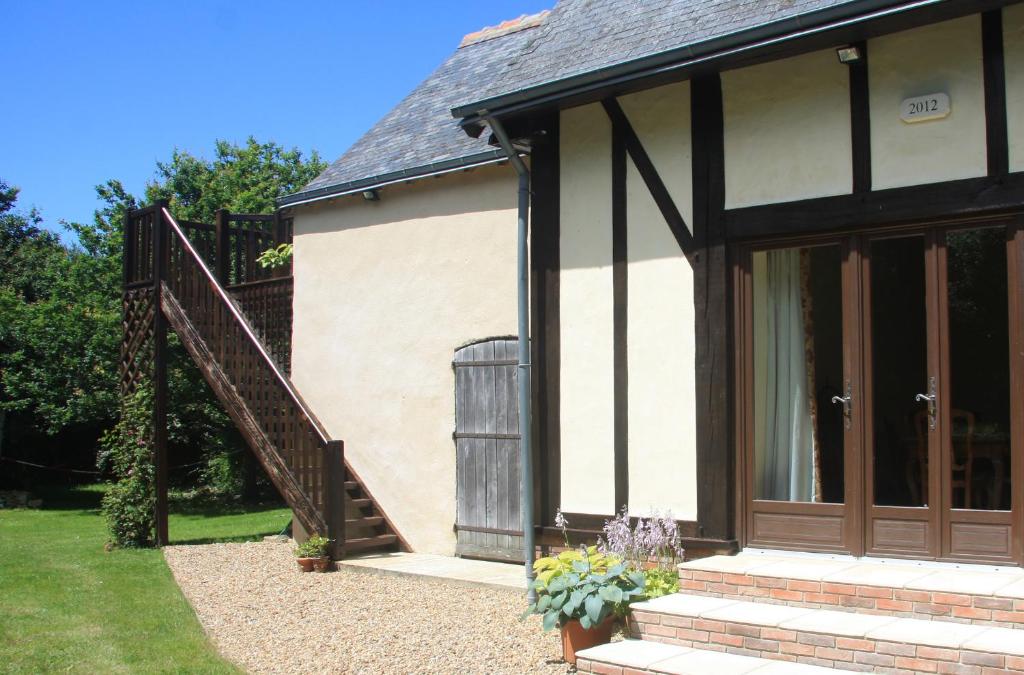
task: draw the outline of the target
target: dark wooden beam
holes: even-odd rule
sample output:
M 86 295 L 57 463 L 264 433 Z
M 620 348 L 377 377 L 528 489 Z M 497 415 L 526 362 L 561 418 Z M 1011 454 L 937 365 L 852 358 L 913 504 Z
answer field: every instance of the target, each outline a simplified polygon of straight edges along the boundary
M 610 98 L 601 101 L 612 123 L 613 132 L 621 135 L 628 153 L 684 254 L 689 255 L 695 248 L 694 240 L 683 218 L 644 147 L 617 100 Z
M 989 176 L 998 176 L 1009 172 L 1009 154 L 1007 121 L 1002 11 L 998 9 L 982 14 L 982 33 L 987 152 Z
M 228 286 L 231 281 L 231 248 L 230 225 L 230 214 L 228 209 L 218 209 L 215 214 L 215 239 L 214 246 L 216 263 L 215 268 L 215 274 L 217 279 L 222 286 Z
M 326 510 L 325 519 L 327 530 L 327 536 L 331 541 L 331 556 L 333 560 L 339 560 L 345 558 L 346 525 L 345 502 L 345 470 L 344 447 L 343 442 L 339 440 L 332 440 L 327 444 L 324 454 L 325 463 L 323 477 L 327 497 L 325 506 Z
M 536 491 L 538 522 L 552 525 L 561 497 L 560 468 L 560 307 L 559 303 L 560 237 L 560 190 L 559 115 L 555 112 L 543 121 L 543 134 L 537 135 L 531 155 L 531 278 L 530 282 L 532 339 L 531 352 L 534 417 L 534 464 L 540 489 Z
M 872 181 L 869 86 L 867 42 L 861 41 L 854 45 L 859 51 L 861 58 L 849 66 L 849 77 L 851 124 L 853 192 L 858 193 L 871 191 Z
M 623 124 L 612 124 L 612 195 L 613 349 L 614 487 L 615 509 L 629 505 L 629 475 L 628 426 L 629 422 L 628 379 L 628 278 L 627 169 L 627 147 Z
M 155 542 L 158 547 L 169 544 L 168 519 L 168 432 L 167 423 L 168 401 L 168 358 L 167 323 L 164 313 L 160 310 L 164 279 L 167 275 L 169 258 L 169 229 L 162 211 L 169 202 L 159 201 L 154 204 L 153 225 L 153 282 L 154 320 L 153 377 L 154 397 L 153 420 L 153 444 L 155 476 Z
M 726 235 L 729 240 L 742 240 L 782 234 L 824 233 L 859 227 L 905 223 L 945 217 L 951 218 L 1013 211 L 1024 208 L 1024 171 L 998 176 L 984 177 L 873 191 L 868 193 L 827 197 L 727 210 L 724 215 Z
M 696 389 L 697 491 L 699 536 L 720 539 L 731 539 L 733 530 L 734 484 L 730 386 L 732 381 L 731 312 L 730 273 L 722 218 L 725 200 L 724 138 L 722 93 L 720 77 L 716 74 L 694 80 L 691 85 L 691 125 L 694 231 L 699 253 L 691 259 L 694 278 Z

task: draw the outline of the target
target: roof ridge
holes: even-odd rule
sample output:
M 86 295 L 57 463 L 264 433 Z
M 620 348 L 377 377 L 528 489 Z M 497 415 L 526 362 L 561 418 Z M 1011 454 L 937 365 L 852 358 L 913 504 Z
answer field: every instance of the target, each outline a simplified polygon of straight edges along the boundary
M 531 15 L 523 14 L 516 18 L 502 22 L 495 26 L 487 26 L 477 31 L 465 35 L 460 43 L 459 48 L 469 46 L 541 25 L 552 10 L 543 10 Z

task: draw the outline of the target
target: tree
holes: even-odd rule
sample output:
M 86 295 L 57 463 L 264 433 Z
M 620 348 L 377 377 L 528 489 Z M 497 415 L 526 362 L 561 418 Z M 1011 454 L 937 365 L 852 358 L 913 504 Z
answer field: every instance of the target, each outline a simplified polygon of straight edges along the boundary
M 225 141 L 216 141 L 214 160 L 208 161 L 175 149 L 170 163 L 157 162 L 158 180 L 149 184 L 146 190 L 146 200 L 168 199 L 171 203 L 171 210 L 180 219 L 212 223 L 217 209 L 224 208 L 240 213 L 273 213 L 276 198 L 300 189 L 325 169 L 326 165 L 314 150 L 306 162 L 298 149 L 286 150 L 274 142 L 260 143 L 250 136 L 242 147 Z
M 118 180 L 109 180 L 95 189 L 102 204 L 91 223 L 63 223 L 78 238 L 78 244 L 65 247 L 55 235 L 41 228 L 42 218 L 34 210 L 22 215 L 15 211 L 18 190 L 0 181 L 0 411 L 18 411 L 37 432 L 54 435 L 75 424 L 91 426 L 94 452 L 99 435 L 117 419 L 120 403 L 118 385 L 123 224 L 126 213 L 141 204 Z M 314 151 L 307 160 L 298 149 L 287 150 L 273 142 L 261 143 L 250 137 L 243 146 L 217 140 L 213 161 L 175 150 L 169 162 L 158 162 L 156 179 L 145 187 L 145 200 L 168 199 L 177 218 L 213 222 L 215 210 L 224 207 L 237 212 L 272 213 L 277 198 L 301 188 L 327 166 Z M 202 447 L 221 457 L 234 454 L 240 441 L 192 362 L 172 341 L 171 394 L 171 444 L 186 448 Z

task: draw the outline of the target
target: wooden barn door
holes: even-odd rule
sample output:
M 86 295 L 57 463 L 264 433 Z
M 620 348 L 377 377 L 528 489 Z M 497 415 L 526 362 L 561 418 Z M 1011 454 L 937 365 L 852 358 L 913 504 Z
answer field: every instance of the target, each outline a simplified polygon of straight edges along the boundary
M 522 528 L 520 514 L 520 446 L 517 383 L 517 342 L 513 339 L 496 339 L 469 345 L 456 351 L 453 363 L 456 385 L 456 429 L 454 434 L 457 459 L 457 556 L 516 561 L 522 561 Z

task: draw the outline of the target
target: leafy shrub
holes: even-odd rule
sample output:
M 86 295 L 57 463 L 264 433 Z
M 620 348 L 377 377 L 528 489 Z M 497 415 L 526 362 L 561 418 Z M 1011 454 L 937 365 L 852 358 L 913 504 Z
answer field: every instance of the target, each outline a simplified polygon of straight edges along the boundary
M 201 468 L 200 481 L 214 497 L 233 499 L 239 499 L 243 494 L 245 486 L 245 478 L 241 464 L 241 459 L 238 454 L 220 448 L 216 448 L 205 455 Z
M 287 266 L 291 261 L 293 254 L 293 245 L 289 243 L 282 243 L 276 247 L 265 250 L 256 260 L 263 268 L 275 269 Z
M 536 603 L 531 604 L 524 615 L 538 614 L 543 616 L 543 627 L 545 631 L 560 627 L 573 620 L 578 620 L 585 630 L 598 625 L 613 614 L 623 615 L 630 602 L 643 597 L 645 580 L 643 573 L 627 570 L 625 565 L 616 559 L 604 556 L 596 551 L 596 546 L 582 551 L 566 551 L 556 557 L 542 558 L 537 561 L 543 569 L 534 583 L 538 598 Z M 576 553 L 576 558 L 572 559 L 568 571 L 564 571 L 564 563 L 569 553 Z M 603 563 L 606 567 L 598 568 L 591 560 Z
M 328 556 L 330 544 L 330 540 L 318 535 L 313 535 L 295 549 L 295 555 L 300 558 L 320 558 Z
M 677 593 L 679 590 L 679 579 L 678 572 L 674 569 L 653 568 L 643 571 L 645 581 L 644 592 L 645 599 L 652 599 L 666 595 Z
M 154 545 L 155 482 L 151 426 L 153 397 L 152 388 L 145 383 L 140 385 L 134 394 L 124 399 L 120 416 L 116 424 L 101 437 L 98 464 L 100 470 L 111 475 L 114 481 L 103 497 L 101 508 L 109 531 L 111 545 L 122 547 L 145 547 Z
M 589 547 L 564 551 L 555 556 L 541 557 L 534 562 L 533 568 L 538 582 L 546 586 L 550 584 L 552 580 L 560 576 L 571 573 L 576 569 L 576 563 L 586 563 L 586 569 L 580 573 L 585 576 L 591 572 L 600 574 L 607 572 L 609 568 L 620 563 L 620 559 L 600 553 L 595 545 Z

